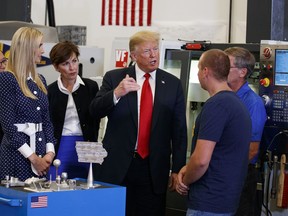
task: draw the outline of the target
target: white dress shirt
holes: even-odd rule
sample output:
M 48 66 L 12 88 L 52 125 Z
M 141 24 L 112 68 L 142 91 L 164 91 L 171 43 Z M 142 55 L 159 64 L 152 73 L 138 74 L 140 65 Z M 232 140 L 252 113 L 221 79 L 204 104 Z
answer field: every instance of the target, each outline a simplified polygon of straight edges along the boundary
M 68 100 L 67 105 L 64 122 L 62 134 L 62 136 L 81 136 L 83 135 L 76 107 L 73 97 L 72 93 L 76 91 L 80 86 L 81 85 L 85 85 L 79 75 L 78 75 L 75 83 L 73 87 L 72 92 L 68 91 L 64 86 L 61 80 L 61 76 L 59 76 L 57 81 L 59 89 L 61 92 L 68 95 Z

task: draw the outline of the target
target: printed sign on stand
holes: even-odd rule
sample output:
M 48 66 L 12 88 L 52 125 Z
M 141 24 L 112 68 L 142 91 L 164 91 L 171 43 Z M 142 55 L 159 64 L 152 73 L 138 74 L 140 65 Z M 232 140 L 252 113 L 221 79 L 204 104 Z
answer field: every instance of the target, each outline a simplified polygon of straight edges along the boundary
M 125 49 L 116 49 L 115 52 L 115 67 L 127 67 L 128 65 L 128 58 L 129 54 L 127 50 Z

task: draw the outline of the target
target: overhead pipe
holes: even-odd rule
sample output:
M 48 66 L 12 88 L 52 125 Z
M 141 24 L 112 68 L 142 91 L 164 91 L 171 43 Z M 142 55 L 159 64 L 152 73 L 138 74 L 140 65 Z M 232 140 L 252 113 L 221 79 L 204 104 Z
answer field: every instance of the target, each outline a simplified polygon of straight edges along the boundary
M 54 27 L 56 26 L 55 21 L 54 5 L 54 4 L 53 0 L 46 0 L 46 4 L 48 15 L 49 26 Z
M 232 42 L 231 41 L 231 29 L 232 31 L 231 27 L 232 23 L 231 25 L 232 21 L 232 5 L 233 1 L 231 0 L 230 0 L 229 11 L 229 16 L 228 31 L 228 43 Z

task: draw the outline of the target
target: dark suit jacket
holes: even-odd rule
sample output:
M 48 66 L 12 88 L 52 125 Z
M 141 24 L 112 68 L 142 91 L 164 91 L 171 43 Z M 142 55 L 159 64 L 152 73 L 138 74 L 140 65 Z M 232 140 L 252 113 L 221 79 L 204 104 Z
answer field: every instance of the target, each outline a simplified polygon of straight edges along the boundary
M 81 78 L 85 84 L 85 86 L 81 85 L 76 91 L 72 93 L 73 97 L 76 107 L 80 122 L 83 135 L 85 141 L 97 141 L 100 119 L 98 118 L 96 119 L 91 116 L 89 112 L 89 107 L 90 103 L 95 96 L 99 89 L 98 84 L 94 81 L 90 79 Z M 54 135 L 57 140 L 55 147 L 56 153 L 57 154 L 62 133 L 64 122 L 66 110 L 68 99 L 68 95 L 61 92 L 58 87 L 57 80 L 48 86 L 48 91 L 49 107 L 51 119 L 54 127 Z
M 114 106 L 113 99 L 113 91 L 127 74 L 136 80 L 135 70 L 135 66 L 127 68 L 110 71 L 105 74 L 101 88 L 92 102 L 90 107 L 90 111 L 93 116 L 99 118 L 107 116 L 108 120 L 106 131 L 103 141 L 103 146 L 108 153 L 102 165 L 94 166 L 94 179 L 115 184 L 122 183 L 132 160 L 137 138 L 138 117 L 137 104 L 137 92 L 131 92 L 120 99 L 118 103 Z M 182 87 L 179 79 L 172 75 L 162 70 L 158 69 L 156 73 L 156 81 L 151 133 L 150 144 L 150 152 L 149 157 L 153 184 L 155 193 L 166 193 L 170 167 L 170 157 L 172 152 L 172 172 L 177 172 L 185 165 L 186 159 L 187 137 L 187 132 L 185 110 L 185 104 Z

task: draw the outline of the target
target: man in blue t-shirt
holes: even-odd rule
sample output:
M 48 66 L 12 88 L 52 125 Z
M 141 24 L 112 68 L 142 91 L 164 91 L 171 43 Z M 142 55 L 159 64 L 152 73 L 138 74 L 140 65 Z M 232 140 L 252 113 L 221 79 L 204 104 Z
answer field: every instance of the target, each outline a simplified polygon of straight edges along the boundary
M 212 49 L 203 53 L 199 60 L 198 69 L 198 78 L 202 88 L 208 91 L 210 97 L 206 102 L 196 120 L 192 145 L 195 146 L 188 163 L 182 168 L 178 175 L 178 183 L 176 188 L 177 192 L 183 195 L 188 195 L 188 207 L 187 216 L 200 215 L 231 216 L 236 212 L 247 171 L 249 146 L 251 134 L 251 121 L 248 110 L 238 97 L 227 84 L 227 79 L 230 68 L 230 63 L 229 58 L 223 51 L 216 49 Z
M 229 56 L 230 62 L 230 71 L 228 77 L 228 84 L 231 88 L 243 102 L 249 111 L 252 123 L 252 134 L 250 142 L 249 153 L 249 162 L 248 171 L 245 184 L 242 193 L 239 206 L 236 215 L 241 216 L 249 216 L 258 215 L 261 210 L 261 205 L 257 204 L 256 194 L 257 190 L 257 182 L 259 178 L 260 173 L 258 169 L 257 164 L 260 143 L 264 126 L 267 118 L 266 113 L 265 107 L 263 101 L 260 96 L 255 93 L 249 86 L 247 80 L 253 71 L 255 64 L 255 57 L 247 49 L 240 47 L 231 47 L 223 51 Z

